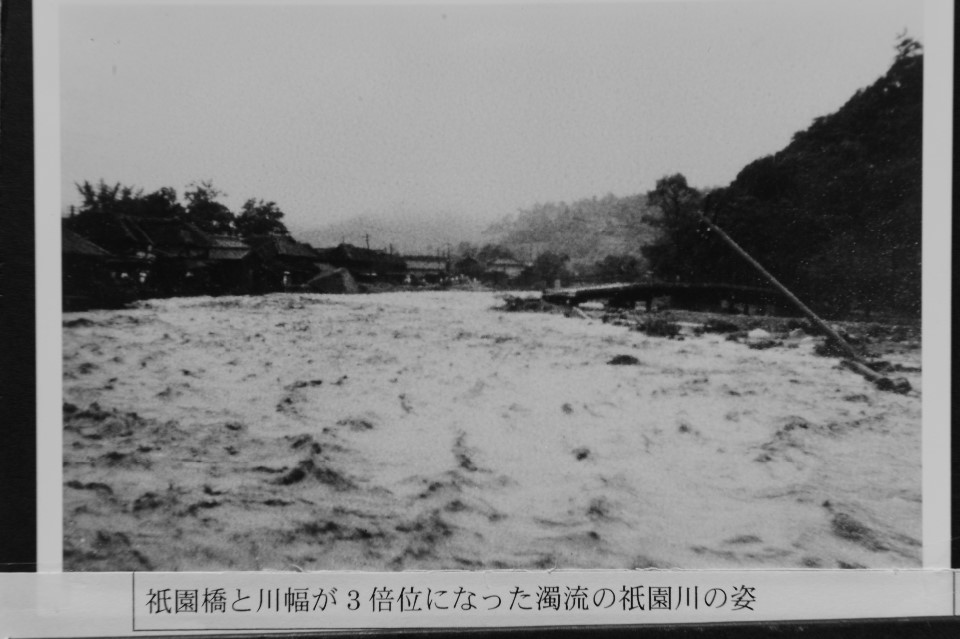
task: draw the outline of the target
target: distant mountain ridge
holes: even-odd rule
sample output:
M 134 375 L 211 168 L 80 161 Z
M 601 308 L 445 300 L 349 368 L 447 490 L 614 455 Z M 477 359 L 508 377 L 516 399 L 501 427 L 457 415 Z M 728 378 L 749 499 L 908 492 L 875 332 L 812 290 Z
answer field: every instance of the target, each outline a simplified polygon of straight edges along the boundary
M 643 220 L 649 210 L 646 195 L 634 195 L 619 197 L 609 194 L 600 198 L 586 198 L 570 203 L 554 203 L 538 204 L 507 217 L 487 228 L 487 235 L 493 240 L 513 250 L 517 255 L 526 257 L 549 252 L 568 256 L 574 264 L 594 264 L 609 255 L 632 255 L 640 258 L 640 248 L 651 241 L 655 235 L 655 230 Z
M 642 219 L 649 210 L 645 195 L 616 196 L 609 194 L 601 198 L 586 198 L 570 203 L 554 203 L 538 204 L 492 223 L 488 220 L 436 213 L 412 214 L 366 214 L 314 228 L 290 225 L 291 233 L 300 240 L 317 247 L 329 247 L 345 242 L 354 245 L 386 250 L 404 254 L 435 254 L 449 250 L 455 253 L 459 244 L 468 243 L 473 245 L 498 244 L 507 248 L 521 259 L 531 260 L 536 256 L 548 251 L 569 256 L 574 263 L 592 264 L 609 255 L 632 255 L 640 258 L 640 248 L 651 241 L 655 230 Z

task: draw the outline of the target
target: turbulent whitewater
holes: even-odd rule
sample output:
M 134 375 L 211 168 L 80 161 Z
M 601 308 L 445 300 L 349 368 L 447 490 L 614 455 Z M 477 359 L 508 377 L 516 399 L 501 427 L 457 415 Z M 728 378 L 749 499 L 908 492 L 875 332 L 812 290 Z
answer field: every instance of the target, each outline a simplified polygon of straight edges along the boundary
M 333 296 L 284 294 L 256 297 L 171 299 L 147 302 L 137 309 L 64 314 L 64 565 L 67 570 L 424 569 L 920 567 L 921 559 L 920 373 L 906 374 L 914 390 L 909 396 L 880 392 L 830 358 L 814 356 L 812 339 L 756 351 L 711 334 L 666 340 L 591 319 L 499 311 L 492 293 L 439 292 Z M 892 356 L 898 364 L 920 366 L 918 348 Z M 607 363 L 627 354 L 630 366 Z

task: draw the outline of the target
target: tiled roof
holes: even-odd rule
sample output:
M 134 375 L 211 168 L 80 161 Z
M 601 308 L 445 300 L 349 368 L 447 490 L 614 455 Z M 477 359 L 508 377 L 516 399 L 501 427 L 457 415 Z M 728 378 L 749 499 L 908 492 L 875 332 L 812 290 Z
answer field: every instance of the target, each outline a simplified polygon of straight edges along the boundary
M 430 262 L 445 264 L 449 260 L 445 257 L 432 255 L 404 255 L 406 256 L 401 256 L 403 260 L 407 261 Z
M 221 249 L 244 249 L 249 250 L 249 245 L 241 239 L 236 237 L 221 235 L 216 235 L 206 234 L 211 247 Z
M 405 267 L 404 258 L 378 250 L 368 249 L 347 244 L 341 244 L 335 247 L 316 250 L 322 260 L 342 264 L 362 264 L 377 265 L 377 268 L 397 268 L 401 269 Z
M 305 258 L 311 260 L 315 260 L 319 257 L 316 251 L 307 244 L 298 242 L 289 236 L 273 235 L 259 236 L 249 238 L 248 242 L 258 250 L 274 256 Z
M 111 257 L 111 253 L 83 237 L 67 229 L 65 227 L 62 231 L 62 250 L 64 254 L 77 255 L 82 255 L 92 257 Z
M 244 246 L 240 248 L 216 248 L 216 247 L 209 249 L 208 255 L 210 260 L 237 260 L 242 259 L 252 252 L 249 247 Z
M 160 218 L 123 216 L 119 218 L 122 227 L 130 237 L 159 247 L 204 246 L 210 245 L 206 235 L 191 223 L 176 219 L 168 218 Z

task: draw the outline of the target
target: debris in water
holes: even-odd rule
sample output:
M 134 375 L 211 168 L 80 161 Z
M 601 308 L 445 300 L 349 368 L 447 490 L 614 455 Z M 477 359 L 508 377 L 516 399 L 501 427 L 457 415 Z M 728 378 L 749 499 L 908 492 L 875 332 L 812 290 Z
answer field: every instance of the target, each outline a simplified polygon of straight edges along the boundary
M 702 332 L 715 333 L 730 333 L 739 331 L 739 326 L 732 322 L 726 320 L 715 318 L 708 318 L 702 327 Z
M 649 336 L 673 338 L 679 335 L 680 331 L 680 327 L 675 323 L 662 319 L 657 318 L 653 319 L 649 319 L 639 324 L 635 330 L 642 332 Z

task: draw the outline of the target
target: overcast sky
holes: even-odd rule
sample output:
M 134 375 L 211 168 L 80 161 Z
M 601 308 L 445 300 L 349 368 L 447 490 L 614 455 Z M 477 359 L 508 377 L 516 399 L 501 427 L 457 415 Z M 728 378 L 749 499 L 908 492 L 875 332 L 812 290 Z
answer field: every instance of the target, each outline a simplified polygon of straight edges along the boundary
M 914 0 L 816 1 L 732 2 L 529 5 L 311 6 L 66 6 L 61 15 L 63 206 L 79 203 L 73 182 L 104 179 L 151 189 L 172 185 L 180 194 L 191 180 L 210 179 L 229 195 L 224 201 L 235 211 L 248 196 L 277 201 L 295 228 L 317 227 L 361 214 L 444 214 L 493 220 L 540 202 L 645 192 L 663 175 L 682 171 L 694 186 L 725 186 L 747 162 L 780 149 L 815 117 L 836 110 L 857 90 L 881 76 L 893 60 L 896 35 L 904 30 L 922 42 L 922 5 Z

